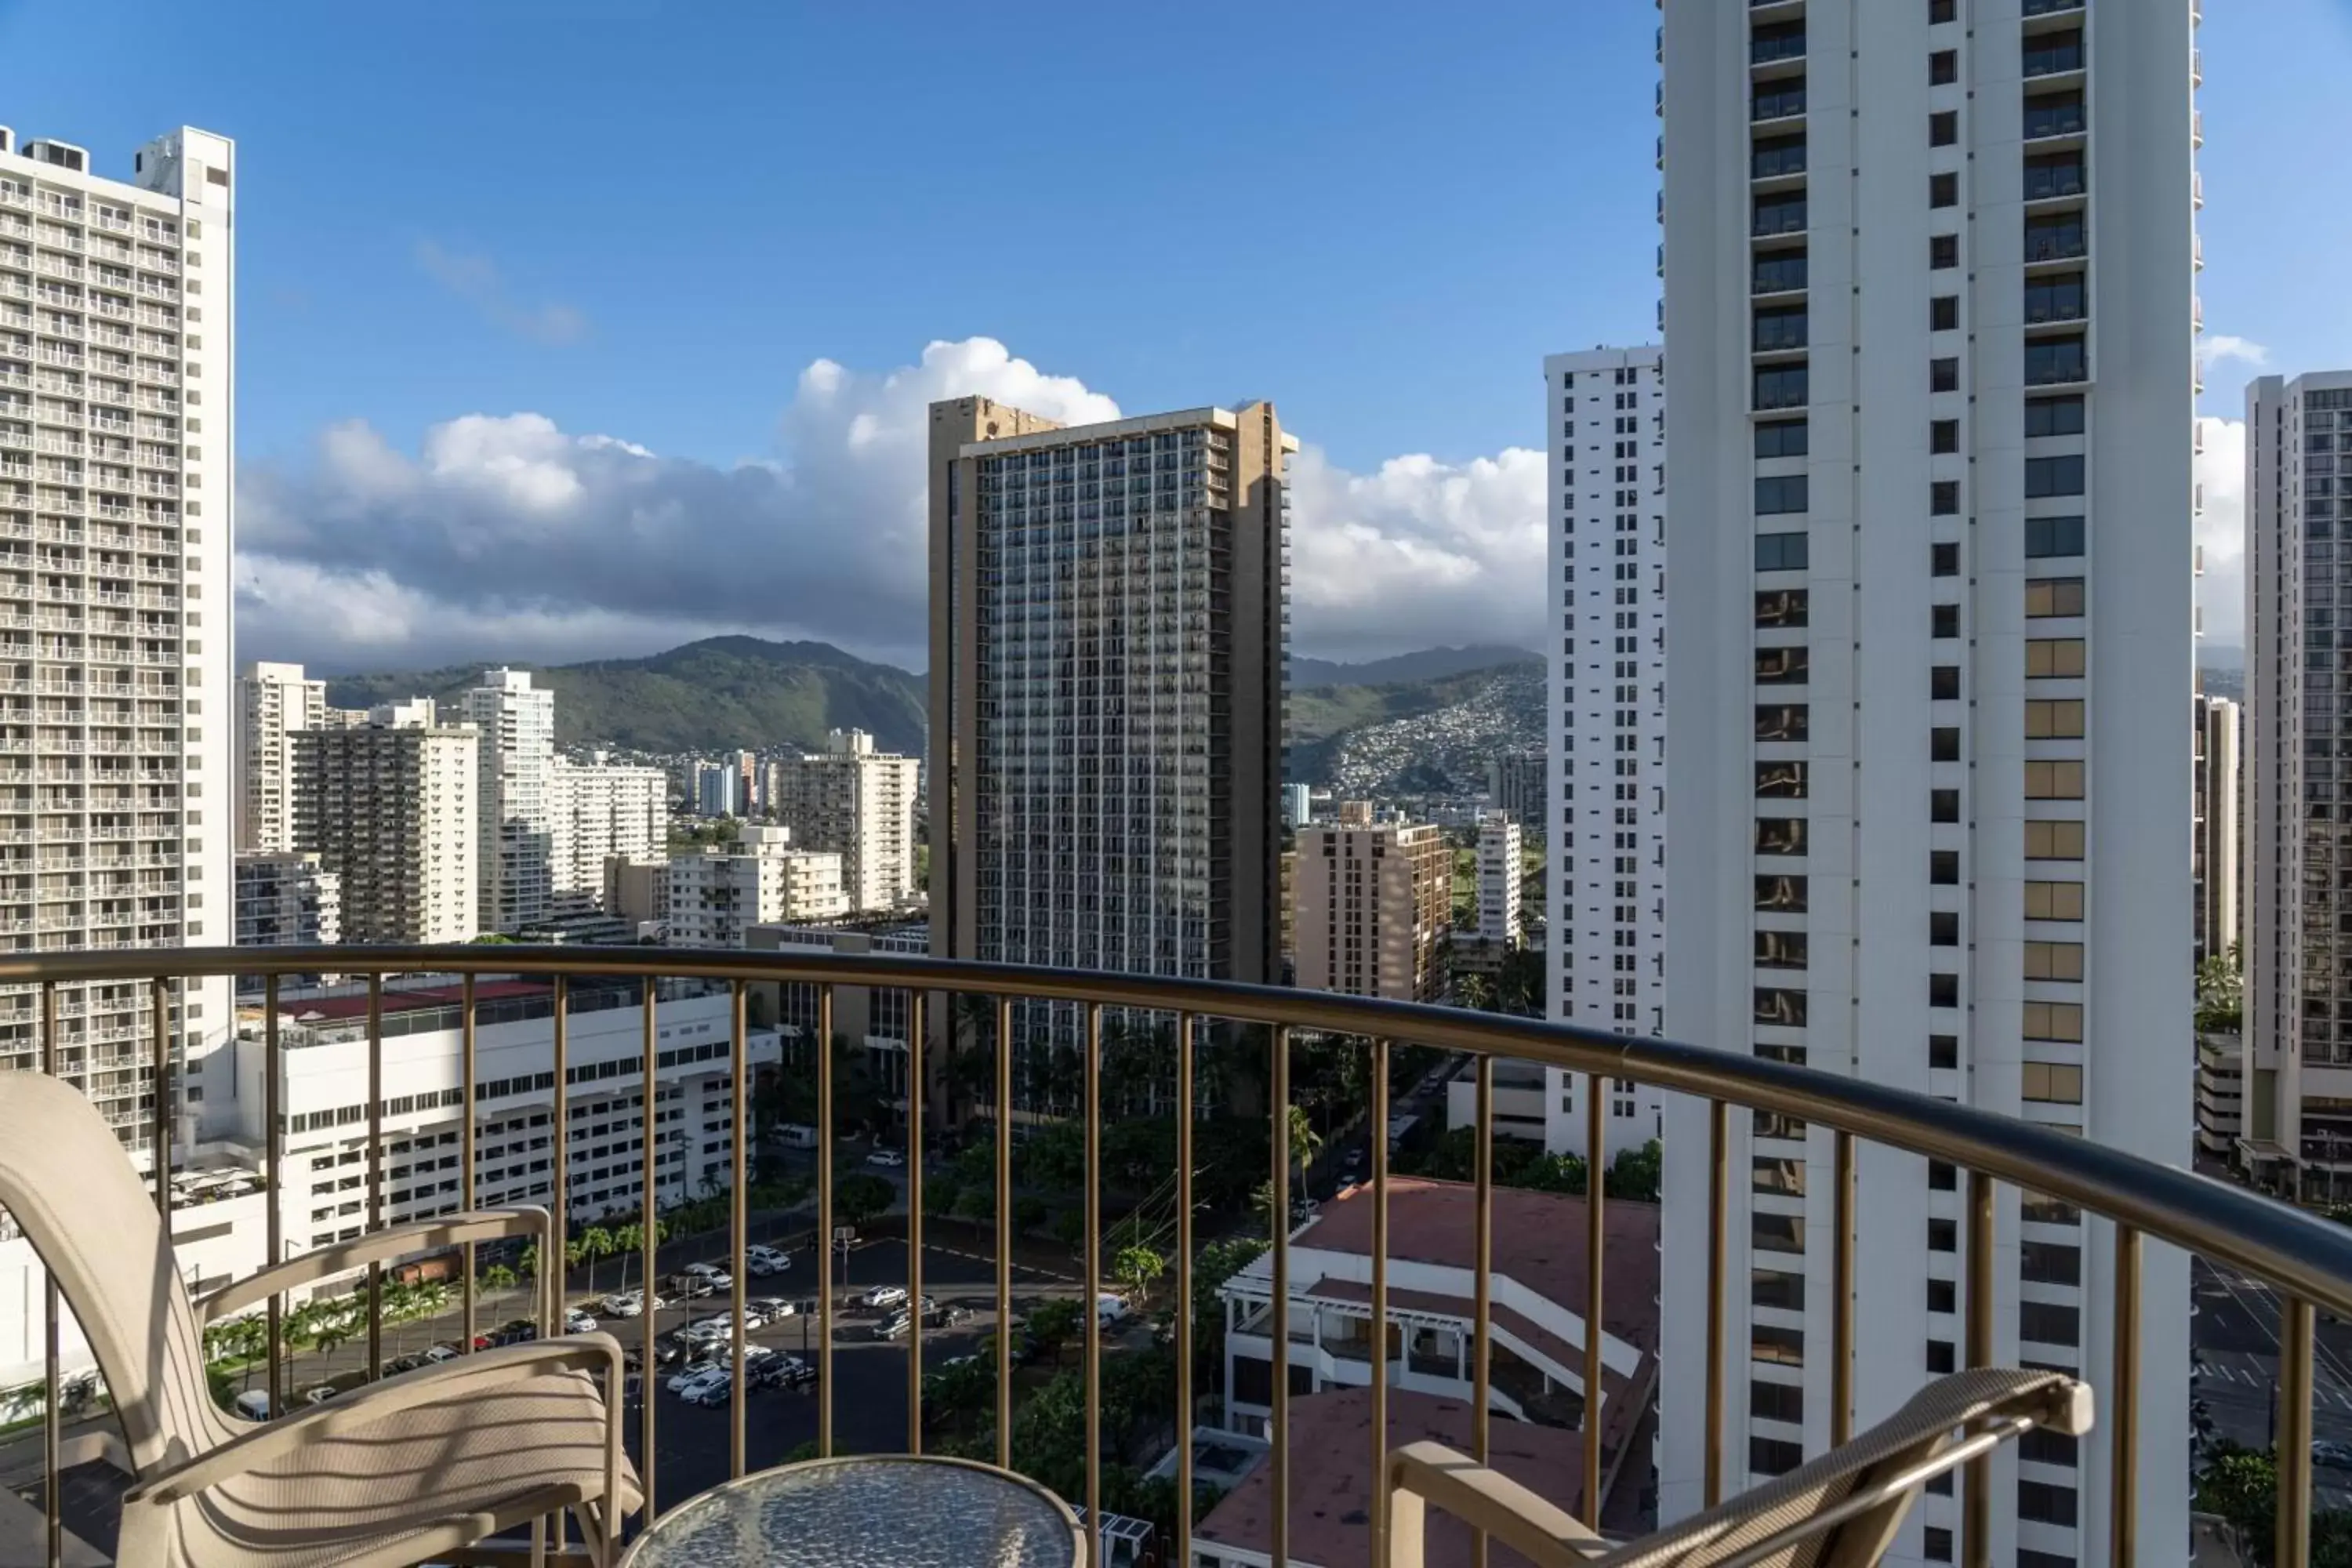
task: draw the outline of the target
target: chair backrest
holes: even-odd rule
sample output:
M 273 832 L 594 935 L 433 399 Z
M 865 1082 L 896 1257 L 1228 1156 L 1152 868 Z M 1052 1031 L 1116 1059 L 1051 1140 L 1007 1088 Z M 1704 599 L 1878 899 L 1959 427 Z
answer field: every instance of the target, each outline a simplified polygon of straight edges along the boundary
M 123 1427 L 132 1462 L 140 1473 L 207 1451 L 235 1431 L 211 1400 L 194 1315 L 152 1195 L 98 1110 L 73 1085 L 40 1073 L 0 1071 L 0 1206 L 9 1211 L 52 1276 L 90 1345 Z

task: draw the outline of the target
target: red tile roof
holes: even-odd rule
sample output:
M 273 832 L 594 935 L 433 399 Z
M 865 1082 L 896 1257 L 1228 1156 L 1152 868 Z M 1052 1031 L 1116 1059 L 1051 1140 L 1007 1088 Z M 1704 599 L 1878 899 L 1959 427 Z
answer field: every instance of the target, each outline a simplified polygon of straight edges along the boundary
M 368 996 L 362 994 L 284 1001 L 281 1005 L 284 1013 L 298 1019 L 329 1021 L 365 1017 L 368 1008 Z M 384 989 L 383 995 L 383 1015 L 460 1005 L 463 996 L 461 984 Z M 477 984 L 477 1002 L 545 994 L 551 990 L 551 982 L 527 980 L 481 982 Z
M 1370 1560 L 1369 1518 L 1373 1465 L 1370 1388 L 1355 1388 L 1296 1397 L 1290 1401 L 1288 1508 L 1290 1559 L 1301 1568 L 1352 1568 Z M 1580 1493 L 1581 1444 L 1578 1432 L 1498 1418 L 1490 1424 L 1490 1462 L 1495 1468 L 1564 1509 L 1575 1511 Z M 1262 1461 L 1195 1529 L 1195 1541 L 1266 1553 L 1271 1549 L 1273 1510 L 1271 1467 Z M 1385 1448 L 1433 1439 L 1466 1453 L 1473 1447 L 1472 1408 L 1468 1402 L 1392 1387 L 1389 1392 Z M 1432 1509 L 1427 1541 L 1427 1568 L 1470 1568 L 1470 1531 L 1449 1517 Z M 1526 1560 L 1498 1543 L 1490 1543 L 1489 1568 L 1526 1568 Z

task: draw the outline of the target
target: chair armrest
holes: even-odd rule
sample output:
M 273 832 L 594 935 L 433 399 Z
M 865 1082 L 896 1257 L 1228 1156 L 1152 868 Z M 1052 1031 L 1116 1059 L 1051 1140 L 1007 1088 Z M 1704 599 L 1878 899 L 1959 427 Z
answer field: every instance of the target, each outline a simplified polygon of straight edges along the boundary
M 1492 1536 L 1543 1568 L 1564 1568 L 1602 1554 L 1609 1544 L 1559 1508 L 1507 1477 L 1436 1441 L 1417 1441 L 1391 1451 L 1387 1461 L 1391 1512 L 1390 1563 L 1379 1568 L 1417 1568 L 1422 1561 L 1423 1501 Z
M 486 1351 L 370 1385 L 303 1413 L 261 1426 L 180 1465 L 157 1473 L 124 1494 L 122 1505 L 167 1505 L 298 1449 L 320 1438 L 375 1423 L 410 1408 L 490 1392 L 496 1386 L 563 1370 L 601 1370 L 604 1375 L 608 1422 L 617 1419 L 622 1351 L 615 1338 L 600 1332 L 519 1343 Z
M 538 1240 L 543 1259 L 551 1252 L 549 1211 L 538 1206 L 469 1211 L 386 1227 L 346 1242 L 331 1244 L 274 1265 L 199 1299 L 194 1304 L 200 1328 L 288 1290 L 365 1266 L 422 1253 L 444 1251 L 465 1243 L 528 1237 Z

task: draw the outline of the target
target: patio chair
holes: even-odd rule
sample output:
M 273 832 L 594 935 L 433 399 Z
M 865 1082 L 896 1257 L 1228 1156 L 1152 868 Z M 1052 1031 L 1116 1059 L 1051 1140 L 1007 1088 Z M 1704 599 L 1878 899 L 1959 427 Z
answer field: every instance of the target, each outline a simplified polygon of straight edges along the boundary
M 1434 1506 L 1502 1542 L 1542 1568 L 1871 1568 L 1889 1548 L 1918 1489 L 1929 1479 L 2037 1426 L 2079 1437 L 2092 1427 L 2092 1391 L 2073 1378 L 2049 1372 L 1979 1368 L 1943 1377 L 1923 1388 L 1885 1421 L 1779 1479 L 1634 1542 L 1612 1545 L 1529 1489 L 1439 1443 L 1423 1441 L 1402 1447 L 1390 1455 L 1391 1522 L 1387 1568 L 1423 1568 L 1428 1509 Z
M 294 1288 L 373 1264 L 476 1241 L 530 1235 L 545 1258 L 558 1257 L 543 1209 L 479 1210 L 394 1227 L 289 1260 L 192 1303 L 152 1198 L 98 1110 L 72 1085 L 32 1072 L 0 1073 L 0 1203 L 20 1225 L 87 1336 L 120 1419 L 135 1482 L 123 1500 L 117 1562 L 146 1568 L 397 1568 L 452 1552 L 563 1510 L 579 1520 L 586 1553 L 558 1547 L 562 1559 L 608 1567 L 617 1559 L 620 1521 L 640 1505 L 638 1480 L 620 1447 L 620 1346 L 604 1333 L 548 1339 L 483 1352 L 374 1384 L 263 1425 L 221 1410 L 208 1389 L 201 1326 Z

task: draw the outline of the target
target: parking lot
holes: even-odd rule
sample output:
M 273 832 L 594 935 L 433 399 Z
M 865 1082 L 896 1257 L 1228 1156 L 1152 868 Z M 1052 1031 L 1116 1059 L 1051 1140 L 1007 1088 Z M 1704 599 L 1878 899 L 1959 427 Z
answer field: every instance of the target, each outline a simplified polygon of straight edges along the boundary
M 889 1314 L 883 1311 L 837 1304 L 834 1350 L 835 1434 L 837 1451 L 894 1451 L 905 1448 L 908 1341 L 877 1339 L 875 1330 Z M 660 1369 L 650 1384 L 656 1406 L 656 1484 L 663 1509 L 730 1478 L 731 1421 L 728 1405 L 699 1408 L 666 1391 L 669 1369 Z M 964 1304 L 972 1315 L 950 1329 L 924 1331 L 924 1368 L 932 1372 L 951 1357 L 974 1352 L 995 1327 L 993 1264 L 984 1257 L 926 1246 L 923 1289 L 941 1305 Z M 818 1395 L 810 1389 L 751 1389 L 745 1392 L 747 1468 L 767 1467 L 817 1436 Z M 838 1299 L 874 1285 L 905 1282 L 907 1249 L 903 1241 L 874 1241 L 834 1260 Z M 752 1331 L 747 1342 L 816 1360 L 816 1318 L 795 1315 Z M 787 1273 L 747 1281 L 746 1295 L 803 1299 L 815 1294 L 816 1267 L 813 1252 L 796 1251 Z M 1012 1295 L 1016 1321 L 1036 1301 L 1081 1293 L 1069 1280 L 1015 1268 Z M 724 1294 L 673 1305 L 660 1315 L 658 1332 L 729 1310 Z M 631 1346 L 643 1342 L 642 1319 L 616 1319 L 600 1325 Z M 633 1405 L 626 1432 L 629 1452 L 638 1454 L 638 1416 Z

